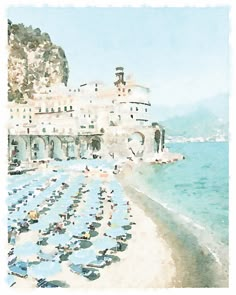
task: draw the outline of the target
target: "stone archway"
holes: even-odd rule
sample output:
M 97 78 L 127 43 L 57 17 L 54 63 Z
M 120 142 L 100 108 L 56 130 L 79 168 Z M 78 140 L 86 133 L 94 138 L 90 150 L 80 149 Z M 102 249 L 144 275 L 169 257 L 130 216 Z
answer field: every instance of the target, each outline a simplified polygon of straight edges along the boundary
M 26 140 L 22 137 L 20 136 L 16 136 L 18 137 L 12 137 L 10 140 L 10 155 L 11 159 L 16 159 L 18 160 L 23 161 L 27 160 L 27 144 Z
M 101 149 L 101 139 L 98 137 L 93 137 L 91 140 L 90 144 L 91 146 L 92 151 L 95 152 L 100 151 Z
M 154 152 L 157 152 L 157 154 L 160 150 L 161 134 L 160 130 L 158 128 L 155 132 L 154 137 Z
M 131 154 L 131 156 L 140 157 L 142 157 L 143 156 L 144 148 L 145 137 L 143 133 L 139 132 L 133 132 L 128 138 L 128 149 L 130 150 Z
M 50 136 L 49 148 L 50 146 L 49 153 L 49 157 L 55 159 L 55 158 L 59 159 L 63 159 L 63 154 L 62 143 L 59 137 L 55 136 L 51 137 Z
M 32 159 L 34 160 L 47 158 L 47 146 L 45 140 L 40 136 L 38 136 L 34 138 L 31 143 L 31 151 Z

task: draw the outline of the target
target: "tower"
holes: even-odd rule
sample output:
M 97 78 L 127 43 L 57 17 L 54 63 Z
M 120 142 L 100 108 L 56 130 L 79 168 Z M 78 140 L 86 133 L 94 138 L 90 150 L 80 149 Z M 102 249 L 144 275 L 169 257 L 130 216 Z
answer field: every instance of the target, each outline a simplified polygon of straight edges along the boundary
M 116 67 L 116 72 L 115 74 L 118 79 L 118 80 L 114 82 L 115 86 L 117 86 L 122 83 L 124 86 L 126 83 L 124 80 L 124 68 L 122 67 Z

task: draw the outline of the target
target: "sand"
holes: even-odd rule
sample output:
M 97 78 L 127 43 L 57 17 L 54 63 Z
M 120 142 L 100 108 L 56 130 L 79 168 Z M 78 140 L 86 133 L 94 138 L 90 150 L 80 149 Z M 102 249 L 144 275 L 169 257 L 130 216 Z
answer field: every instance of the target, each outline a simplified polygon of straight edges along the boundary
M 65 282 L 72 288 L 165 288 L 172 287 L 176 274 L 176 269 L 174 261 L 172 257 L 172 252 L 166 241 L 162 238 L 157 225 L 145 212 L 134 203 L 132 201 L 129 195 L 127 194 L 126 198 L 130 201 L 131 209 L 131 219 L 134 224 L 129 232 L 132 234 L 132 238 L 128 240 L 128 246 L 126 251 L 114 253 L 120 258 L 120 262 L 115 262 L 108 266 L 102 269 L 99 269 L 101 277 L 94 281 L 90 281 L 82 276 L 72 273 L 68 267 L 69 263 L 65 262 L 61 263 L 62 271 L 56 275 L 49 277 L 48 280 L 57 280 Z M 18 277 L 14 286 L 16 288 L 31 288 L 36 286 L 36 281 L 31 278 L 23 279 Z M 30 237 L 26 235 L 21 235 L 21 240 L 17 242 L 22 243 L 28 241 Z M 31 239 L 36 239 L 34 235 Z

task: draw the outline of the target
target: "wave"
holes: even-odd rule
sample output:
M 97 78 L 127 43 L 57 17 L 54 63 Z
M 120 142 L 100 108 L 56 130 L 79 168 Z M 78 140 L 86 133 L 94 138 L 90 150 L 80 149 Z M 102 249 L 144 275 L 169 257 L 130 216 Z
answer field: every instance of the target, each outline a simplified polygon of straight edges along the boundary
M 208 229 L 204 226 L 193 220 L 193 219 L 186 215 L 176 211 L 174 208 L 170 207 L 167 203 L 163 202 L 156 198 L 153 198 L 151 193 L 148 193 L 141 189 L 132 185 L 131 186 L 132 188 L 138 192 L 148 196 L 152 200 L 157 203 L 171 214 L 175 219 L 179 223 L 184 226 L 187 230 L 190 230 L 193 235 L 197 238 L 199 245 L 204 247 L 207 249 L 214 259 L 216 263 L 222 266 L 225 255 L 220 255 L 221 252 L 225 253 L 225 249 L 223 252 L 221 248 L 226 248 L 226 246 L 220 242 L 216 242 L 212 235 L 208 233 Z

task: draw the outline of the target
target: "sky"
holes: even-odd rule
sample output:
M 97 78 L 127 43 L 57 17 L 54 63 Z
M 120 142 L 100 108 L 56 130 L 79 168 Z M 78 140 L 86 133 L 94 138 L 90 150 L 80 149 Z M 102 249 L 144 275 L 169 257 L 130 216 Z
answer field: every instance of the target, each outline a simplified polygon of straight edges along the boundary
M 131 74 L 141 84 L 151 88 L 151 104 L 169 106 L 196 103 L 206 98 L 229 92 L 229 11 L 227 7 L 197 8 L 167 8 L 163 7 L 117 8 L 75 7 L 71 8 L 29 7 L 13 7 L 8 9 L 8 18 L 14 23 L 21 23 L 34 28 L 40 28 L 42 32 L 48 32 L 53 43 L 63 48 L 69 63 L 70 75 L 69 84 L 75 86 L 91 81 L 100 80 L 109 85 L 115 80 L 114 72 L 116 66 L 124 66 L 126 75 Z

